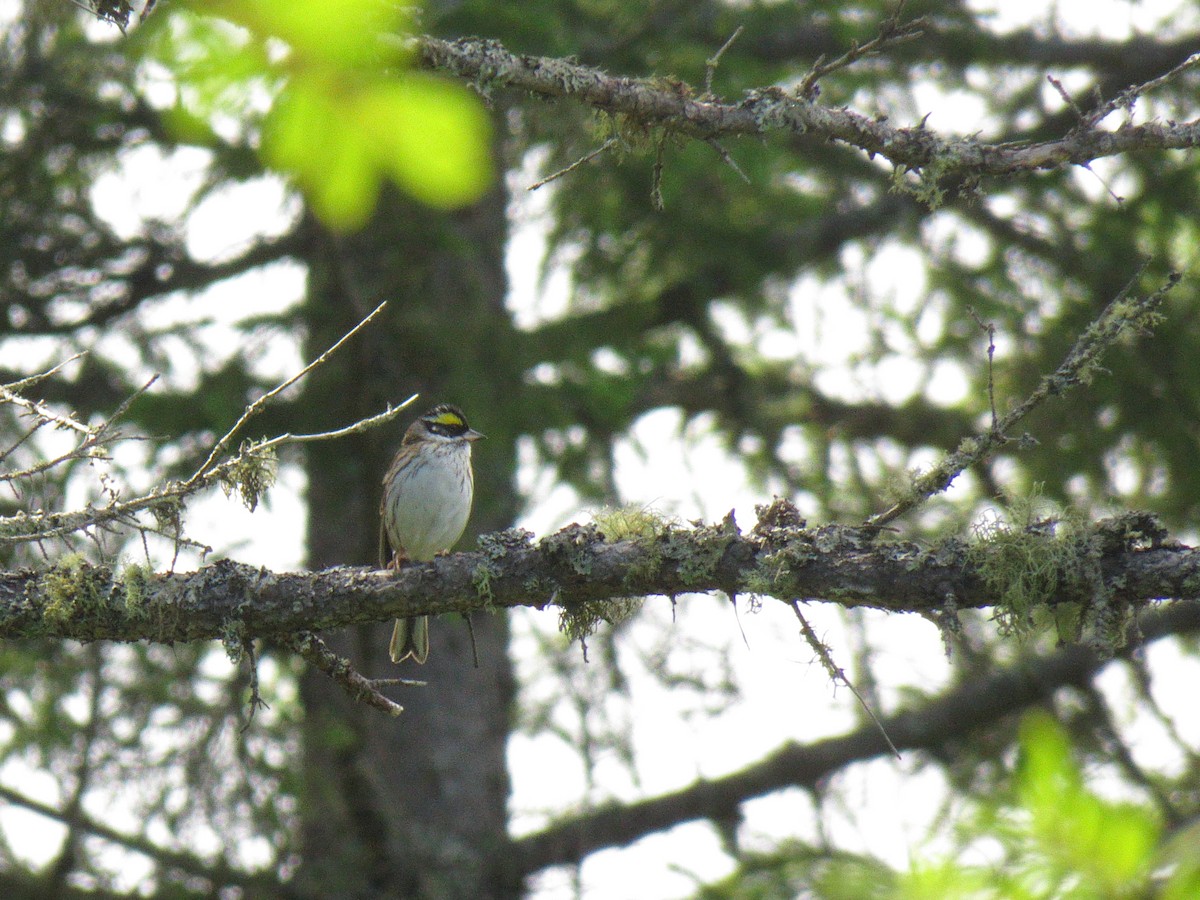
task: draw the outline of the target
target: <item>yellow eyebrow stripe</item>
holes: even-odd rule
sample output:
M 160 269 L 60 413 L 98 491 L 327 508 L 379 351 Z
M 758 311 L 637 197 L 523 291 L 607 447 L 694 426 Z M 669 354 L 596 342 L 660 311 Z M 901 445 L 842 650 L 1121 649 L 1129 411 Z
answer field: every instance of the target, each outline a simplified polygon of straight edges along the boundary
M 451 412 L 444 412 L 429 420 L 436 424 L 451 426 L 462 426 L 464 423 L 461 417 Z

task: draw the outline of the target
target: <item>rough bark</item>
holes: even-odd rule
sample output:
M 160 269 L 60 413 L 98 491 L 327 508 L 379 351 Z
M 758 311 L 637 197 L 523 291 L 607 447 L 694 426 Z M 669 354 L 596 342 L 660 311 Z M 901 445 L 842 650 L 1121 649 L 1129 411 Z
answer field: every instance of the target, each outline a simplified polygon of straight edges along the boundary
M 935 613 L 948 609 L 1005 606 L 1027 571 L 1008 545 L 952 539 L 932 547 L 883 538 L 871 529 L 833 526 L 765 525 L 742 535 L 730 517 L 716 526 L 664 527 L 656 535 L 610 542 L 597 526 L 570 526 L 533 544 L 526 533 L 508 531 L 484 537 L 482 551 L 458 553 L 393 573 L 371 568 L 337 568 L 305 573 L 274 573 L 227 561 L 194 572 L 153 576 L 141 586 L 138 602 L 131 602 L 127 587 L 104 569 L 80 569 L 73 603 L 47 592 L 45 574 L 28 571 L 0 574 L 0 638 L 69 637 L 79 639 L 179 641 L 265 637 L 385 622 L 402 615 L 453 613 L 556 604 L 569 616 L 584 603 L 620 602 L 624 597 L 720 591 L 790 598 L 820 598 L 849 607 L 864 606 L 899 612 Z M 1125 604 L 1200 596 L 1200 551 L 1168 541 L 1151 517 L 1132 515 L 1102 521 L 1067 537 L 1046 526 L 1009 537 L 1021 540 L 1021 558 L 1051 578 L 1042 582 L 1040 602 L 1092 605 L 1100 600 Z M 374 509 L 344 486 L 325 499 L 319 478 L 311 485 L 317 528 L 330 528 L 319 503 L 373 520 Z M 333 529 L 315 562 L 360 558 L 367 550 L 345 546 L 350 529 Z M 375 491 L 374 472 L 364 471 L 357 490 L 364 498 Z M 360 528 L 360 541 L 375 541 L 374 524 Z M 497 617 L 477 616 L 477 636 Z M 472 666 L 469 653 L 462 668 L 450 668 L 451 679 Z M 366 671 L 391 671 L 373 664 Z M 781 500 L 770 509 L 788 508 Z
M 738 136 L 757 136 L 773 133 L 813 135 L 839 141 L 886 159 L 902 169 L 924 170 L 938 181 L 949 178 L 1000 176 L 1086 164 L 1105 157 L 1137 151 L 1193 148 L 1200 144 L 1200 122 L 1125 121 L 1113 129 L 1102 124 L 1110 113 L 1131 107 L 1139 92 L 1135 87 L 1112 102 L 1098 106 L 1056 139 L 1025 143 L 990 143 L 979 138 L 942 135 L 921 125 L 898 127 L 881 116 L 868 116 L 849 109 L 824 106 L 812 98 L 769 86 L 749 93 L 739 103 L 720 102 L 677 80 L 620 77 L 567 60 L 512 53 L 495 40 L 467 38 L 450 41 L 424 36 L 416 40 L 420 65 L 484 85 L 514 89 L 549 98 L 566 98 L 604 112 L 627 117 L 643 126 L 660 126 L 678 134 L 705 141 Z

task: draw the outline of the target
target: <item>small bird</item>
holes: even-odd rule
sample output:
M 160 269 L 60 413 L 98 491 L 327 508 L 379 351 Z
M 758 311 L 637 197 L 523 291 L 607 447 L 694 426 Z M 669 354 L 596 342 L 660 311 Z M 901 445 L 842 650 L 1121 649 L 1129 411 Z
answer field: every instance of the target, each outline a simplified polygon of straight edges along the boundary
M 380 565 L 397 568 L 407 561 L 430 561 L 439 553 L 450 549 L 460 537 L 469 518 L 473 496 L 473 475 L 471 463 L 471 444 L 485 436 L 470 427 L 461 411 L 453 405 L 440 404 L 419 417 L 406 431 L 398 451 L 384 479 L 380 513 Z M 429 653 L 428 616 L 396 620 L 389 650 L 392 661 L 397 663 L 411 656 L 418 663 L 425 663 Z

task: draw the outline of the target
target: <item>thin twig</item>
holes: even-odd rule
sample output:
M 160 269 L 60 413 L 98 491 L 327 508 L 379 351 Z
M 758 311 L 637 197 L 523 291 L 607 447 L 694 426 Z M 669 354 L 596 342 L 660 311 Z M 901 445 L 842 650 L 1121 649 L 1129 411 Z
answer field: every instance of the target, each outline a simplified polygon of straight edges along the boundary
M 718 50 L 706 62 L 705 89 L 704 97 L 709 98 L 713 97 L 712 84 L 715 72 L 724 54 L 744 31 L 744 26 L 739 25 L 732 34 Z
M 1073 110 L 1081 125 L 1085 127 L 1094 127 L 1096 123 L 1091 120 L 1076 103 L 1064 86 L 1058 79 L 1051 75 L 1047 75 L 1047 80 L 1055 89 L 1063 101 Z M 1124 204 L 1124 198 L 1116 194 L 1111 186 L 1092 166 L 1090 162 L 1080 162 L 1079 166 L 1087 171 L 1101 184 L 1112 199 L 1119 205 Z
M 846 53 L 829 63 L 825 63 L 823 57 L 819 58 L 801 81 L 795 92 L 796 96 L 807 99 L 812 99 L 818 81 L 830 73 L 848 67 L 864 57 L 878 52 L 888 46 L 892 46 L 918 38 L 923 34 L 924 18 L 918 18 L 903 24 L 899 21 L 905 7 L 905 0 L 900 0 L 891 16 L 882 23 L 878 36 L 860 46 L 856 41 Z
M 337 438 L 371 428 L 392 419 L 415 399 L 415 394 L 399 406 L 333 431 L 317 434 L 284 434 L 258 444 L 247 445 L 239 453 L 218 462 L 239 429 L 271 399 L 324 361 L 384 309 L 383 303 L 307 367 L 249 405 L 236 424 L 215 444 L 203 465 L 187 480 L 167 483 L 150 493 L 122 500 L 115 486 L 109 484 L 104 488 L 108 503 L 101 507 L 90 503 L 69 512 L 19 511 L 9 516 L 0 516 L 0 546 L 42 542 L 94 528 L 108 531 L 118 525 L 156 534 L 174 542 L 176 547 L 189 546 L 210 553 L 208 546 L 173 533 L 181 501 L 233 474 L 249 454 L 286 444 Z M 37 416 L 38 424 L 31 433 L 46 424 L 69 427 L 85 437 L 79 444 L 56 459 L 39 463 L 22 470 L 0 473 L 0 482 L 17 483 L 73 459 L 109 459 L 99 448 L 126 437 L 109 429 L 126 412 L 133 401 L 153 385 L 156 375 L 125 401 L 108 420 L 97 426 L 86 426 L 15 394 L 11 386 L 0 386 L 0 402 L 6 399 Z M 161 527 L 139 520 L 139 515 L 148 511 L 167 514 L 166 525 Z M 43 374 L 13 384 L 28 385 L 62 368 L 66 361 Z M 5 457 L 15 450 L 19 442 L 5 451 Z
M 69 415 L 63 416 L 51 410 L 42 403 L 28 399 L 18 394 L 6 386 L 0 386 L 0 401 L 6 402 L 24 409 L 30 414 L 64 429 L 69 429 L 90 437 L 94 434 L 95 429 L 80 422 Z
M 1169 71 L 1139 85 L 1129 87 L 1090 113 L 1083 121 L 1085 127 L 1094 128 L 1105 118 L 1114 111 L 1123 107 L 1130 109 L 1141 96 L 1167 83 L 1187 71 L 1200 65 L 1200 51 L 1193 54 Z
M 610 149 L 618 143 L 618 138 L 614 137 L 608 139 L 604 144 L 567 166 L 527 187 L 526 191 L 534 191 L 557 179 L 566 175 Z
M 384 412 L 358 421 L 342 428 L 322 433 L 294 435 L 288 432 L 254 445 L 255 451 L 292 443 L 300 443 L 334 439 L 361 432 L 385 423 L 395 418 L 418 398 L 419 394 L 414 394 L 394 408 L 389 405 Z
M 1060 81 L 1052 75 L 1047 75 L 1047 81 L 1053 86 L 1060 97 L 1075 113 L 1080 120 L 1084 120 L 1085 116 L 1083 112 Z
M 400 686 L 423 687 L 428 685 L 427 681 L 416 679 L 411 679 L 393 677 L 387 678 L 372 679 L 371 683 L 376 686 Z
M 467 626 L 470 641 L 472 650 L 473 668 L 478 669 L 480 668 L 476 639 L 473 627 L 473 623 L 469 612 L 461 614 Z
M 135 522 L 132 517 L 143 511 L 166 507 L 214 484 L 244 461 L 246 453 L 240 453 L 210 468 L 202 476 L 198 473 L 183 482 L 173 482 L 149 494 L 100 507 L 88 504 L 82 508 L 68 512 L 20 511 L 10 516 L 0 518 L 0 546 L 17 544 L 65 536 L 90 526 L 100 526 L 113 521 Z M 378 424 L 395 416 L 403 409 L 404 405 L 327 434 L 333 437 L 358 431 L 370 424 Z M 254 453 L 292 441 L 319 440 L 323 435 L 284 435 L 266 442 L 249 446 L 246 451 Z M 133 527 L 146 528 L 151 526 L 139 523 Z M 63 459 L 78 455 L 76 450 Z M 412 397 L 404 403 L 411 403 Z
M 380 313 L 387 306 L 387 301 L 383 301 L 367 316 L 323 353 L 298 372 L 248 405 L 242 415 L 220 440 L 215 444 L 206 460 L 185 484 L 192 485 L 208 473 L 218 458 L 225 452 L 235 435 L 247 421 L 259 412 L 273 398 L 298 381 L 315 368 L 323 363 L 335 352 Z
M 39 462 L 22 469 L 10 469 L 0 473 L 0 482 L 16 482 L 48 471 L 70 460 L 79 459 L 96 460 L 109 459 L 97 449 L 118 439 L 120 435 L 107 433 L 115 421 L 125 413 L 134 400 L 148 389 L 160 377 L 156 374 L 141 388 L 130 395 L 110 418 L 95 426 L 85 425 L 70 415 L 64 416 L 54 412 L 42 403 L 21 396 L 12 385 L 0 386 L 0 402 L 7 402 L 19 407 L 37 419 L 36 425 L 18 441 L 0 455 L 1 462 L 46 424 L 74 431 L 83 438 L 76 446 L 55 458 Z M 13 384 L 26 386 L 39 382 L 60 369 L 70 361 L 80 357 L 76 355 L 43 373 Z
M 156 373 L 143 385 L 127 397 L 109 417 L 96 428 L 97 439 L 103 435 L 118 421 L 125 415 L 135 400 L 149 390 L 160 378 L 160 374 Z
M 52 376 L 71 363 L 87 355 L 87 351 L 81 351 L 63 360 L 44 372 L 29 376 L 4 385 L 4 387 L 14 392 L 20 392 Z
M 403 706 L 387 698 L 375 688 L 375 683 L 355 670 L 347 659 L 341 657 L 329 650 L 321 639 L 311 632 L 302 632 L 285 640 L 285 644 L 334 680 L 355 702 L 362 702 L 394 717 L 403 713 Z
M 652 172 L 651 204 L 654 210 L 661 211 L 665 208 L 662 192 L 662 179 L 664 164 L 664 158 L 666 138 L 665 131 L 660 137 L 657 143 L 655 161 Z
M 25 434 L 14 443 L 2 452 L 0 452 L 0 464 L 2 464 L 8 457 L 22 446 L 42 428 L 45 423 L 39 421 L 27 430 Z M 0 472 L 0 480 L 11 480 L 7 478 L 8 472 Z
M 894 756 L 898 759 L 903 758 L 887 733 L 882 723 L 854 685 L 849 681 L 843 669 L 835 664 L 829 647 L 819 639 L 801 612 L 798 600 L 792 599 L 791 605 L 800 623 L 801 631 L 810 647 L 817 655 L 829 676 L 833 681 L 844 684 L 853 694 L 876 727 Z
M 249 875 L 243 871 L 231 868 L 223 863 L 177 850 L 159 846 L 140 834 L 124 834 L 102 821 L 90 817 L 82 810 L 71 820 L 62 809 L 18 792 L 0 783 L 0 800 L 22 807 L 54 821 L 81 828 L 93 835 L 122 848 L 141 854 L 163 866 L 206 879 L 211 883 L 241 886 L 254 895 L 262 895 L 273 887 L 278 889 L 278 882 L 273 876 Z
M 967 310 L 979 326 L 988 336 L 987 354 L 988 358 L 988 394 L 991 416 L 991 429 L 993 433 L 998 431 L 998 419 L 995 400 L 994 369 L 994 358 L 995 348 L 994 339 L 996 330 L 994 323 L 984 323 L 972 306 Z
M 729 166 L 747 184 L 752 184 L 751 179 L 733 159 L 726 149 L 715 139 L 710 139 L 705 142 L 715 150 L 725 164 Z
M 256 711 L 260 708 L 269 709 L 269 705 L 262 699 L 259 686 L 257 655 L 253 639 L 245 639 L 242 644 L 243 652 L 247 661 L 250 695 L 248 702 L 249 712 L 246 720 L 240 730 L 244 733 L 252 724 Z

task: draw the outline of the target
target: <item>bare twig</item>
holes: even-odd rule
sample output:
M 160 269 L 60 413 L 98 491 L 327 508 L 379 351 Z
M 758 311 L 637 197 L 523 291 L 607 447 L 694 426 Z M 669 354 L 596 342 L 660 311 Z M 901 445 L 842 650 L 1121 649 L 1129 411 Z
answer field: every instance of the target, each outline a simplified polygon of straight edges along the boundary
M 21 392 L 51 377 L 56 374 L 69 364 L 87 355 L 87 351 L 82 351 L 71 356 L 43 372 L 26 377 L 4 385 L 9 390 L 15 392 Z
M 567 166 L 527 187 L 526 191 L 534 191 L 568 174 L 617 145 L 620 141 L 615 136 L 607 140 L 604 144 Z
M 1094 128 L 1111 113 L 1121 108 L 1131 109 L 1134 103 L 1143 95 L 1170 82 L 1185 72 L 1200 65 L 1200 51 L 1191 55 L 1177 66 L 1162 75 L 1126 89 L 1088 114 L 1084 120 L 1085 127 Z
M 984 323 L 973 307 L 967 310 L 978 325 L 988 336 L 987 354 L 988 358 L 988 394 L 991 417 L 991 430 L 994 434 L 999 431 L 995 397 L 994 370 L 994 356 L 996 347 L 994 341 L 996 329 L 994 323 Z
M 377 686 L 398 686 L 421 687 L 427 686 L 429 682 L 418 679 L 410 679 L 394 677 L 386 678 L 372 679 L 371 684 Z
M 255 443 L 246 443 L 238 453 L 226 459 L 220 459 L 239 430 L 274 397 L 314 369 L 381 312 L 386 304 L 382 304 L 316 359 L 288 379 L 250 404 L 232 428 L 214 445 L 204 463 L 187 480 L 167 483 L 146 494 L 122 500 L 118 487 L 101 474 L 102 492 L 109 502 L 99 506 L 89 503 L 82 508 L 63 512 L 24 510 L 0 519 L 0 546 L 45 541 L 92 529 L 106 530 L 118 525 L 162 536 L 181 546 L 190 546 L 207 553 L 208 546 L 178 534 L 179 509 L 184 499 L 219 482 L 237 481 L 239 468 L 255 457 L 287 444 L 332 439 L 363 431 L 392 419 L 416 398 L 416 394 L 394 408 L 330 432 L 314 434 L 285 434 Z M 107 421 L 90 427 L 17 394 L 13 385 L 0 386 L 0 402 L 9 402 L 37 418 L 37 425 L 23 439 L 2 454 L 4 459 L 43 425 L 70 428 L 83 438 L 76 446 L 56 458 L 16 470 L 0 473 L 0 481 L 18 483 L 74 459 L 108 459 L 102 448 L 125 437 L 111 427 L 127 411 L 131 403 L 154 384 L 155 376 L 127 399 Z M 44 373 L 13 383 L 19 386 L 33 384 L 62 368 L 65 362 Z M 138 517 L 149 510 L 161 518 L 157 526 Z
M 395 418 L 417 399 L 419 395 L 414 394 L 394 408 L 389 405 L 385 412 L 360 420 L 342 428 L 322 433 L 294 435 L 289 432 L 253 445 L 256 450 L 266 449 L 293 443 L 311 442 L 334 439 L 362 432 L 385 423 Z
M 1077 117 L 1081 120 L 1085 118 L 1084 113 L 1076 103 L 1059 79 L 1051 75 L 1047 75 L 1047 82 L 1052 85 L 1063 101 L 1075 112 Z
M 323 363 L 344 344 L 373 319 L 386 307 L 388 301 L 383 301 L 367 316 L 323 353 L 294 375 L 264 394 L 248 405 L 240 418 L 215 444 L 206 460 L 185 484 L 190 486 L 204 478 L 227 449 L 233 438 L 247 421 L 263 409 L 270 400 L 298 381 L 315 368 Z
M 282 435 L 264 442 L 247 445 L 242 452 L 211 467 L 203 475 L 195 474 L 185 482 L 172 482 L 147 494 L 97 507 L 91 504 L 69 512 L 21 511 L 0 519 L 4 531 L 0 535 L 0 546 L 11 545 L 62 537 L 89 527 L 101 527 L 109 523 L 118 522 L 140 529 L 155 531 L 153 527 L 136 519 L 137 514 L 150 510 L 167 510 L 190 496 L 222 481 L 254 454 L 292 442 L 313 441 L 353 433 L 395 417 L 405 406 L 395 408 L 335 431 L 316 435 Z M 176 538 L 198 547 L 206 546 L 177 536 Z M 78 454 L 73 450 L 65 459 Z M 411 397 L 405 404 L 413 402 Z
M 262 699 L 259 686 L 257 654 L 253 639 L 247 639 L 242 642 L 243 655 L 247 661 L 250 696 L 248 701 L 249 711 L 246 719 L 240 731 L 245 732 L 252 724 L 256 711 L 260 708 L 269 709 L 269 705 Z
M 704 98 L 713 98 L 712 87 L 714 75 L 722 57 L 744 31 L 744 26 L 739 25 L 721 47 L 706 61 L 705 78 L 705 89 Z
M 321 639 L 310 632 L 302 632 L 284 641 L 286 645 L 333 679 L 357 702 L 362 702 L 394 717 L 404 712 L 402 706 L 386 697 L 375 688 L 376 683 L 357 672 L 348 661 L 329 650 Z
M 141 387 L 129 395 L 107 419 L 96 428 L 97 436 L 101 436 L 108 432 L 116 422 L 123 418 L 135 400 L 149 390 L 159 379 L 160 375 L 156 373 Z
M 731 168 L 745 183 L 750 184 L 752 183 L 749 177 L 733 159 L 726 149 L 715 139 L 711 139 L 705 142 L 719 155 L 723 162 Z
M 887 733 L 882 723 L 853 684 L 849 681 L 843 669 L 834 664 L 830 647 L 820 640 L 801 612 L 798 600 L 792 599 L 791 605 L 800 623 L 801 631 L 810 647 L 817 655 L 830 678 L 835 682 L 843 684 L 850 690 L 876 727 L 894 756 L 898 759 L 903 758 Z
M 797 96 L 807 99 L 814 99 L 817 82 L 826 75 L 849 66 L 866 56 L 874 54 L 888 47 L 921 37 L 925 19 L 919 18 L 903 24 L 900 20 L 905 6 L 905 0 L 900 0 L 891 16 L 884 21 L 877 36 L 861 46 L 855 42 L 849 51 L 831 62 L 827 63 L 820 57 L 801 81 L 795 92 Z
M 1076 103 L 1064 86 L 1058 79 L 1051 75 L 1047 75 L 1047 81 L 1053 86 L 1060 97 L 1074 112 L 1083 127 L 1094 127 L 1096 123 L 1091 120 Z M 1124 198 L 1118 195 L 1107 181 L 1092 167 L 1091 163 L 1085 161 L 1077 164 L 1082 168 L 1086 170 L 1101 184 L 1112 199 L 1120 205 L 1124 203 Z
M 133 401 L 147 390 L 160 377 L 156 374 L 144 385 L 128 397 L 110 418 L 94 426 L 82 424 L 71 415 L 65 416 L 55 413 L 43 404 L 23 397 L 11 386 L 0 386 L 0 403 L 8 403 L 24 410 L 24 414 L 36 417 L 36 424 L 21 438 L 0 455 L 1 462 L 44 426 L 49 425 L 74 431 L 83 439 L 74 447 L 55 458 L 38 462 L 21 469 L 9 469 L 0 473 L 0 482 L 18 482 L 53 469 L 68 461 L 78 459 L 109 460 L 101 448 L 119 439 L 120 434 L 110 433 L 114 423 L 125 414 Z M 63 367 L 69 360 L 39 375 L 14 383 L 22 385 L 35 384 Z
M 40 420 L 60 428 L 74 431 L 87 437 L 93 437 L 96 429 L 80 422 L 71 415 L 62 416 L 40 402 L 27 399 L 6 386 L 0 386 L 0 401 L 19 407 Z
M 114 845 L 142 854 L 164 866 L 221 884 L 237 885 L 253 890 L 278 889 L 278 881 L 270 877 L 246 874 L 219 861 L 215 863 L 191 854 L 159 846 L 140 835 L 123 833 L 102 822 L 90 817 L 83 811 L 72 817 L 58 808 L 25 795 L 4 785 L 0 785 L 0 799 L 66 825 L 79 828 Z
M 41 429 L 45 423 L 39 421 L 29 428 L 24 435 L 19 438 L 10 446 L 0 453 L 0 464 L 3 464 L 8 457 L 22 446 Z M 0 481 L 5 480 L 13 480 L 9 471 L 4 471 L 0 473 Z
M 665 131 L 660 137 L 656 145 L 655 161 L 652 172 L 651 205 L 657 211 L 661 211 L 665 208 L 662 192 L 662 178 L 664 166 L 664 158 L 666 139 Z

